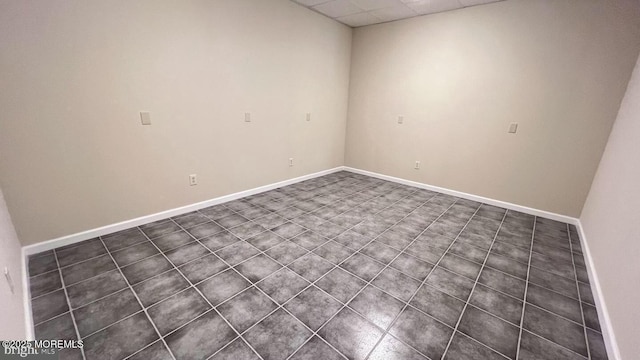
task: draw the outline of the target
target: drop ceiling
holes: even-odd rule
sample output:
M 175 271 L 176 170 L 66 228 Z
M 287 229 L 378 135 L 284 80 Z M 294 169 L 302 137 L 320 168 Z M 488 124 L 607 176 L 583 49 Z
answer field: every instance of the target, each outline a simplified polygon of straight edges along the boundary
M 297 3 L 329 17 L 342 23 L 352 27 L 357 27 L 403 19 L 423 15 L 458 9 L 466 7 L 491 3 L 504 0 L 291 0 Z

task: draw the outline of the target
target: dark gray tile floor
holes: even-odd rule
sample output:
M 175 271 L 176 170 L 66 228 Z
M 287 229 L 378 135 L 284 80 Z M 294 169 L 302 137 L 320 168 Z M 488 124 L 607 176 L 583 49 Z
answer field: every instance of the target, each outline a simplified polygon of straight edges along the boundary
M 36 338 L 83 339 L 83 351 L 62 353 L 60 358 L 83 359 L 454 359 L 605 359 L 606 355 L 578 236 L 574 226 L 348 172 L 340 172 L 31 256 L 28 261 Z

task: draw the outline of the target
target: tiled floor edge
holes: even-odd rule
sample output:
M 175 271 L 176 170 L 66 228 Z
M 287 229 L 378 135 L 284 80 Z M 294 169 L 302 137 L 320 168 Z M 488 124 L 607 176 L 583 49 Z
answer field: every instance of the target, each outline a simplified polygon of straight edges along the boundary
M 342 169 L 352 172 L 406 185 L 412 186 L 445 194 L 465 199 L 479 202 L 536 216 L 574 225 L 579 225 L 579 219 L 565 215 L 550 212 L 490 198 L 441 187 L 404 179 L 374 172 L 346 166 Z
M 618 346 L 602 291 L 599 280 L 590 250 L 585 232 L 581 222 L 578 218 L 576 226 L 578 230 L 590 283 L 594 298 L 602 333 L 608 356 L 610 360 L 622 360 Z

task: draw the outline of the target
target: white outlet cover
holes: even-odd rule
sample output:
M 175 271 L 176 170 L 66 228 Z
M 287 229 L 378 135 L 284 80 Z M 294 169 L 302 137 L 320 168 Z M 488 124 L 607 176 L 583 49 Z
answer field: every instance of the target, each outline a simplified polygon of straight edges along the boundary
M 141 121 L 142 125 L 151 125 L 150 113 L 148 112 L 140 112 Z
M 306 121 L 311 121 L 311 113 L 307 113 L 306 116 Z
M 404 118 L 404 116 L 398 116 L 397 122 L 399 123 L 397 124 L 403 124 Z
M 247 122 L 251 122 L 251 113 L 247 112 L 246 112 L 244 116 L 244 121 Z
M 518 123 L 511 123 L 509 127 L 508 133 L 513 133 L 513 134 L 517 133 L 518 125 Z

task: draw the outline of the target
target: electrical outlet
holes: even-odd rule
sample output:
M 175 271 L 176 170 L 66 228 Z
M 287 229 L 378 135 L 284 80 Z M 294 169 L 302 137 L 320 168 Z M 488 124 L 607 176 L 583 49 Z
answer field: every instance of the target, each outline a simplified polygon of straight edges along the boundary
M 142 125 L 151 125 L 150 113 L 148 112 L 140 112 L 141 121 Z
M 193 186 L 198 184 L 197 179 L 197 174 L 193 174 L 189 175 L 189 182 L 190 186 Z
M 244 121 L 247 122 L 251 122 L 251 113 L 247 112 L 246 112 L 244 116 Z
M 293 158 L 289 158 L 289 167 L 293 167 L 294 165 L 293 160 L 294 160 Z
M 420 168 L 420 161 L 415 161 L 415 164 L 414 169 L 419 170 Z
M 513 133 L 513 134 L 517 133 L 518 125 L 518 123 L 511 123 L 509 127 L 508 133 Z
M 398 124 L 403 124 L 404 118 L 403 116 L 398 116 L 397 121 Z
M 311 121 L 311 113 L 306 113 L 306 121 Z

